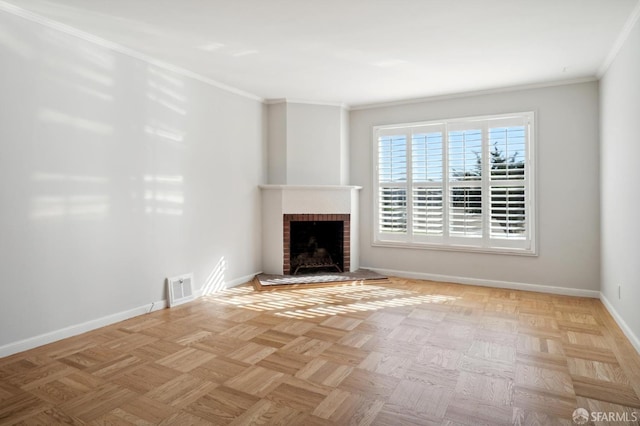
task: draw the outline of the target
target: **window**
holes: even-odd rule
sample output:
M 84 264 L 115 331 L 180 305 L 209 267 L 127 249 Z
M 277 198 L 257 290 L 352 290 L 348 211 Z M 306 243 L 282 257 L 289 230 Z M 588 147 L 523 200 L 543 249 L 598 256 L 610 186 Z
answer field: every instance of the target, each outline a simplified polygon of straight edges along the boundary
M 535 254 L 534 161 L 533 112 L 374 127 L 374 245 L 384 245 L 527 254 Z

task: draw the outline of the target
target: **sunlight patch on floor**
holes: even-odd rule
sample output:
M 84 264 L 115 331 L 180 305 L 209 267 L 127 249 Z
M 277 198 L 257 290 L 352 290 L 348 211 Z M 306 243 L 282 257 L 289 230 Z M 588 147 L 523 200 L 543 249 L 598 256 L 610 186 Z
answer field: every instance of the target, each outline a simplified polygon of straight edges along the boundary
M 359 312 L 378 310 L 389 307 L 413 306 L 423 304 L 444 304 L 451 303 L 460 297 L 440 294 L 422 294 L 415 291 L 382 287 L 383 286 L 360 284 L 356 285 L 348 284 L 347 285 L 302 289 L 298 288 L 289 290 L 285 289 L 271 292 L 258 292 L 247 286 L 229 289 L 207 297 L 210 301 L 230 305 L 258 312 L 274 312 L 275 316 L 290 318 L 312 318 Z

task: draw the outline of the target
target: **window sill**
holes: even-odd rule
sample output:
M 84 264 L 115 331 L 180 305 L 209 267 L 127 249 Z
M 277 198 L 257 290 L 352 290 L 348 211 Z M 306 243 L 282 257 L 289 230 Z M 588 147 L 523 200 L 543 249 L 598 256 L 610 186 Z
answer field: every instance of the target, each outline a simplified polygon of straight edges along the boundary
M 502 247 L 483 247 L 460 245 L 452 245 L 421 243 L 413 243 L 394 241 L 389 241 L 380 240 L 372 242 L 371 247 L 379 247 L 426 250 L 447 251 L 476 253 L 495 254 L 537 257 L 539 253 L 534 249 L 522 249 L 510 247 L 506 248 Z

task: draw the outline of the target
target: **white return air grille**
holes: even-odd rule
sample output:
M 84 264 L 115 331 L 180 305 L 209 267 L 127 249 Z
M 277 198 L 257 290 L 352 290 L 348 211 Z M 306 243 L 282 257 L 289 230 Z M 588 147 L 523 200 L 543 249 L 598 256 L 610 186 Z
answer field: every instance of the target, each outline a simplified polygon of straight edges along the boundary
M 166 279 L 168 283 L 169 303 L 169 307 L 173 307 L 190 301 L 194 299 L 193 288 L 193 273 L 187 274 Z

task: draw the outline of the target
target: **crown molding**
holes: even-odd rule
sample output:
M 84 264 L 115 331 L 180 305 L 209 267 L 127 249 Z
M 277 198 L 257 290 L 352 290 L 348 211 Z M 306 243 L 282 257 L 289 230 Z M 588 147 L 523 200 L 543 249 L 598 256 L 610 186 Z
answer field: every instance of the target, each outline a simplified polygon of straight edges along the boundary
M 509 92 L 528 90 L 565 85 L 578 84 L 596 81 L 599 79 L 595 76 L 587 76 L 573 79 L 560 80 L 520 85 L 501 87 L 483 90 L 462 92 L 440 95 L 384 102 L 355 105 L 349 107 L 350 111 L 399 106 L 426 102 L 430 102 L 469 97 L 486 95 Z
M 598 78 L 602 78 L 615 59 L 617 55 L 628 38 L 635 25 L 640 18 L 640 0 L 639 0 L 630 15 L 611 48 L 607 56 L 602 64 L 598 69 L 597 74 L 596 74 Z
M 350 109 L 349 106 L 343 103 L 317 101 L 296 99 L 290 98 L 276 98 L 274 99 L 267 99 L 263 102 L 267 105 L 272 105 L 284 103 L 302 104 L 322 106 L 326 106 L 339 107 L 347 110 Z

